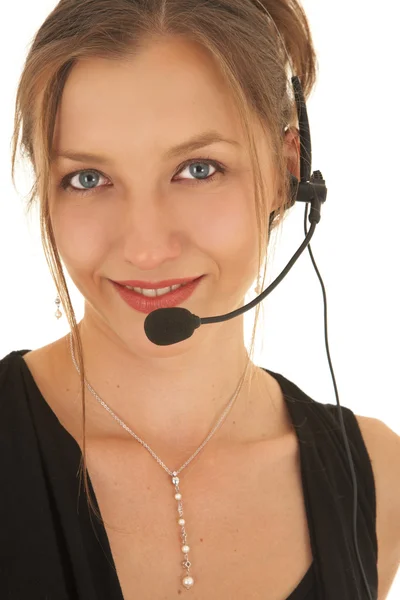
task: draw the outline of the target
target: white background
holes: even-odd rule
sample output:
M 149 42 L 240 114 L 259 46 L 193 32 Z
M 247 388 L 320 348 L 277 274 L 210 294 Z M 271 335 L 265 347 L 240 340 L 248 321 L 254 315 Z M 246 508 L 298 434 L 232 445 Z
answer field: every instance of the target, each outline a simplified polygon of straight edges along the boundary
M 398 84 L 398 4 L 396 0 L 383 0 L 378 4 L 363 0 L 304 0 L 303 4 L 309 19 L 320 66 L 318 82 L 308 104 L 313 150 L 313 169 L 321 170 L 328 186 L 327 202 L 322 207 L 322 217 L 311 242 L 313 254 L 325 284 L 328 300 L 328 325 L 329 345 L 341 403 L 357 414 L 379 418 L 400 435 L 399 349 L 400 329 L 399 259 L 400 255 L 399 229 L 400 223 Z M 56 292 L 41 248 L 37 212 L 28 220 L 24 214 L 24 197 L 29 187 L 20 176 L 17 180 L 17 193 L 12 186 L 10 173 L 11 139 L 15 93 L 19 76 L 32 36 L 56 3 L 52 0 L 14 0 L 2 14 L 2 34 L 0 38 L 2 86 L 0 120 L 0 163 L 2 187 L 0 207 L 0 359 L 13 350 L 38 348 L 67 334 L 68 326 L 65 316 L 58 322 L 54 316 Z M 289 378 L 314 399 L 324 403 L 336 403 L 325 347 L 322 290 L 306 249 L 285 279 L 263 303 L 263 318 L 255 362 Z M 303 240 L 304 206 L 299 203 L 286 221 L 269 269 L 268 284 L 280 273 Z M 78 321 L 83 317 L 83 298 L 68 277 L 68 283 Z M 400 571 L 387 598 L 393 600 L 400 597 Z M 249 341 L 253 312 L 245 316 Z

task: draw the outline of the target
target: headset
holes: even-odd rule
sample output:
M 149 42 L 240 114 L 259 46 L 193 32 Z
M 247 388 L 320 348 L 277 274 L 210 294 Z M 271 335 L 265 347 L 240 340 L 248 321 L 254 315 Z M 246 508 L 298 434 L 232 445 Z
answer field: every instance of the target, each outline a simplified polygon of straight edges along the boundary
M 357 539 L 357 483 L 354 466 L 346 432 L 329 350 L 327 331 L 327 308 L 325 287 L 315 262 L 310 245 L 310 241 L 321 218 L 321 204 L 326 201 L 327 189 L 321 171 L 314 171 L 310 177 L 312 153 L 310 129 L 306 105 L 300 79 L 294 75 L 291 80 L 295 96 L 299 125 L 300 149 L 300 181 L 289 172 L 290 181 L 291 199 L 289 207 L 293 206 L 296 201 L 306 203 L 304 222 L 305 239 L 297 251 L 284 269 L 271 285 L 252 301 L 240 308 L 224 315 L 201 318 L 182 307 L 163 308 L 153 311 L 147 315 L 144 324 L 145 333 L 150 341 L 161 346 L 174 344 L 189 338 L 200 325 L 226 321 L 242 314 L 254 307 L 271 293 L 287 274 L 307 246 L 312 262 L 322 287 L 324 302 L 325 341 L 328 360 L 333 381 L 342 431 L 352 476 L 354 496 L 353 523 L 353 533 L 356 552 L 367 591 L 369 600 L 373 600 L 360 556 Z M 270 216 L 270 229 L 274 217 L 273 212 Z M 311 225 L 307 232 L 307 215 Z M 309 202 L 312 207 L 308 216 L 308 206 Z

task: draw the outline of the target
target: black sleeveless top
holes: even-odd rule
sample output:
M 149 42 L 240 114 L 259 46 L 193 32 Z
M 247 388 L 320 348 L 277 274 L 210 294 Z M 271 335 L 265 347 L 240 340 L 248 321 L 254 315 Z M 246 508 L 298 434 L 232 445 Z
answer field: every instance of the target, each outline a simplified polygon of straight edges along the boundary
M 80 446 L 61 424 L 41 394 L 22 356 L 30 350 L 12 351 L 0 361 L 0 463 L 1 483 L 0 506 L 0 599 L 5 600 L 124 600 L 104 525 L 90 515 L 83 490 L 78 497 L 79 479 L 77 475 L 81 458 Z M 280 374 L 264 369 L 279 382 L 299 443 L 302 484 L 313 558 L 312 565 L 299 584 L 286 600 L 368 600 L 353 541 L 353 487 L 336 404 L 322 404 L 310 398 L 293 383 Z M 355 416 L 351 409 L 341 406 L 356 473 L 358 486 L 358 511 L 357 530 L 359 551 L 373 600 L 377 600 L 378 577 L 377 568 L 376 505 L 375 484 L 370 459 Z M 89 477 L 89 486 L 96 508 L 100 512 L 91 482 Z

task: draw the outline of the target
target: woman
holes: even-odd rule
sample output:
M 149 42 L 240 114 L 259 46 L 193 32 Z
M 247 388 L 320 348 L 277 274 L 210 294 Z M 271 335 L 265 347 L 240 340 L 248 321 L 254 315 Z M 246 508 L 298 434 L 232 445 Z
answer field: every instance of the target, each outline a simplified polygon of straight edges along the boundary
M 289 206 L 287 170 L 299 178 L 299 144 L 295 106 L 288 87 L 287 58 L 271 18 L 279 31 L 308 98 L 316 78 L 316 58 L 305 14 L 298 2 L 237 0 L 201 2 L 193 0 L 62 0 L 39 29 L 27 59 L 18 90 L 13 165 L 21 127 L 21 148 L 32 162 L 37 180 L 29 203 L 39 200 L 44 250 L 73 333 L 38 350 L 12 352 L 0 362 L 1 433 L 4 440 L 3 554 L 0 579 L 1 598 L 36 599 L 172 599 L 189 592 L 193 598 L 295 600 L 365 598 L 352 540 L 352 491 L 336 407 L 315 402 L 285 377 L 253 364 L 254 328 L 250 354 L 244 345 L 242 317 L 201 328 L 188 340 L 169 346 L 156 346 L 146 337 L 143 326 L 146 315 L 159 306 L 182 305 L 201 315 L 223 314 L 239 307 L 256 276 L 263 286 L 270 231 L 281 223 Z M 376 435 L 384 433 L 386 457 L 398 449 L 398 437 L 379 421 L 358 417 L 343 407 L 359 485 L 359 545 L 371 592 L 376 600 L 378 578 L 375 482 L 369 452 L 376 458 L 382 488 L 395 484 L 394 468 L 386 469 Z M 379 542 L 388 558 L 379 573 L 388 588 L 394 576 L 393 559 L 398 542 L 383 525 Z M 85 298 L 85 315 L 77 325 L 60 261 Z M 396 515 L 394 505 L 382 504 L 382 523 Z M 84 494 L 79 495 L 78 469 L 83 455 Z

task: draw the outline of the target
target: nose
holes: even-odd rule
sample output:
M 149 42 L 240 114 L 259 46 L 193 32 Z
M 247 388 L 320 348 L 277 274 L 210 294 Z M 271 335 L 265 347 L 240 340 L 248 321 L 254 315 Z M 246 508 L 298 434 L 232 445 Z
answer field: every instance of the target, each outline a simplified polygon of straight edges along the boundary
M 130 203 L 130 208 L 124 228 L 123 243 L 123 258 L 137 267 L 138 271 L 152 270 L 162 272 L 158 267 L 167 261 L 176 259 L 181 255 L 182 243 L 185 233 L 179 229 L 179 222 L 171 209 L 161 199 L 157 200 L 150 200 Z

